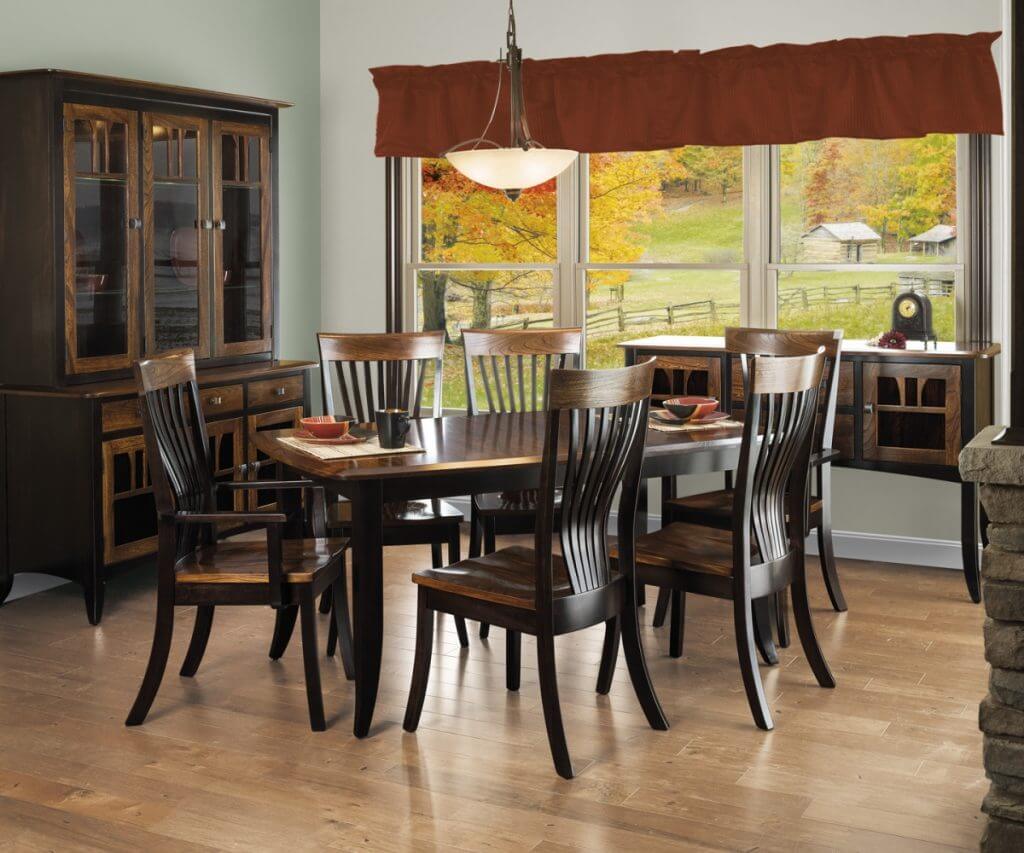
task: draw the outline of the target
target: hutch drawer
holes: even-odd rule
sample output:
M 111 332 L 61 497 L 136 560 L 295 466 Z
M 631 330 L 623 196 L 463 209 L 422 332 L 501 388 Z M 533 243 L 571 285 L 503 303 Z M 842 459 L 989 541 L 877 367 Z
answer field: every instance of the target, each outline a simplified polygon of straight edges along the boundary
M 285 402 L 301 399 L 303 391 L 303 384 L 302 377 L 288 377 L 281 379 L 272 379 L 250 382 L 248 386 L 248 404 L 252 409 L 271 405 L 278 405 Z

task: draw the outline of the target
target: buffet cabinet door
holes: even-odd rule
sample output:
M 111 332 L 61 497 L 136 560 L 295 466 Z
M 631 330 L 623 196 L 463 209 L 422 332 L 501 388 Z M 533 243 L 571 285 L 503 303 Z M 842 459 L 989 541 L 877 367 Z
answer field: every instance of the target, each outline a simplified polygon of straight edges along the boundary
M 863 457 L 868 460 L 891 462 L 955 466 L 960 452 L 960 366 L 954 365 L 892 363 L 864 363 L 863 368 Z
M 144 436 L 137 435 L 105 441 L 102 445 L 102 486 L 103 560 L 107 565 L 155 552 L 157 543 L 157 511 L 148 466 Z
M 138 120 L 136 112 L 88 105 L 65 104 L 63 109 L 64 289 L 66 355 L 65 368 L 69 375 L 127 368 L 138 355 L 136 316 L 139 283 L 138 262 L 141 226 L 138 208 Z
M 210 240 L 213 224 L 209 210 L 208 153 L 208 123 L 198 118 L 144 113 L 142 117 L 143 133 L 143 213 L 145 240 L 144 260 L 146 351 L 148 355 L 183 348 L 194 350 L 198 358 L 210 356 L 209 292 Z
M 305 411 L 302 406 L 292 407 L 249 415 L 247 419 L 247 471 L 249 479 L 253 481 L 282 479 L 284 475 L 283 466 L 268 457 L 255 447 L 254 436 L 260 431 L 298 428 Z M 276 492 L 272 490 L 247 490 L 250 511 L 274 511 L 276 507 Z
M 213 165 L 214 289 L 214 355 L 234 355 L 266 352 L 272 350 L 272 298 L 271 289 L 272 261 L 270 127 L 265 125 L 250 125 L 213 121 L 212 126 Z

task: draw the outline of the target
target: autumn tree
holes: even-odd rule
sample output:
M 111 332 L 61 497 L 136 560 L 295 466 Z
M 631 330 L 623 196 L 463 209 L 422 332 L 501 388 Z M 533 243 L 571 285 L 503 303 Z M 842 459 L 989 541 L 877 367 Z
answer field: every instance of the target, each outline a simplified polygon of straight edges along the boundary
M 715 147 L 694 145 L 678 149 L 676 157 L 683 168 L 687 179 L 695 182 L 697 187 L 712 187 L 720 192 L 723 205 L 727 200 L 729 191 L 742 184 L 743 170 L 742 158 L 743 152 L 741 147 Z

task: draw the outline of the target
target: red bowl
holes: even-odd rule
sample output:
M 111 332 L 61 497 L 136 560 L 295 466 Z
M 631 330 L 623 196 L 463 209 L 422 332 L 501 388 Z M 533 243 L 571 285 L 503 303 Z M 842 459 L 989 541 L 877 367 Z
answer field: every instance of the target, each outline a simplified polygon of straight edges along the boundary
M 686 421 L 703 417 L 718 409 L 719 402 L 715 397 L 693 396 L 682 396 L 664 400 L 662 404 L 665 409 L 677 417 Z
M 351 423 L 349 419 L 337 419 L 333 416 L 314 416 L 301 419 L 300 423 L 302 428 L 317 438 L 338 438 L 348 433 Z

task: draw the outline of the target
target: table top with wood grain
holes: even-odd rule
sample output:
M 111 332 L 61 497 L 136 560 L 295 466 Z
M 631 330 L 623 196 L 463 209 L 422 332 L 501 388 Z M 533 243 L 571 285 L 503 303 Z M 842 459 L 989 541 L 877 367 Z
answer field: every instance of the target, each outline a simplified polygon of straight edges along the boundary
M 407 442 L 423 448 L 423 453 L 331 460 L 320 460 L 279 440 L 294 435 L 296 430 L 270 430 L 258 432 L 253 438 L 256 447 L 272 458 L 318 479 L 344 481 L 375 479 L 404 478 L 487 468 L 509 468 L 538 466 L 543 453 L 546 414 L 542 412 L 511 414 L 487 414 L 472 416 L 453 416 L 412 422 Z M 689 432 L 665 432 L 648 429 L 644 459 L 699 453 L 721 449 L 738 448 L 742 430 L 735 425 Z

